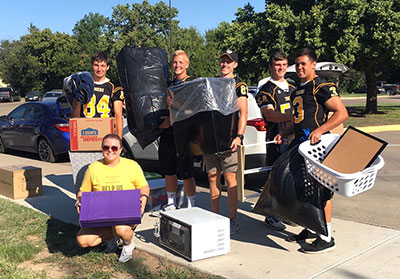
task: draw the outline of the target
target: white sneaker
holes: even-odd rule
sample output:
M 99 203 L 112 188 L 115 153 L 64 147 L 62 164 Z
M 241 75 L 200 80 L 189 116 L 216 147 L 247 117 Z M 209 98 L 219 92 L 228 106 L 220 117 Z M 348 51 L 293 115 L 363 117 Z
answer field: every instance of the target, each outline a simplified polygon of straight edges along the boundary
M 104 249 L 104 253 L 108 254 L 116 252 L 116 251 L 118 248 L 118 239 L 114 236 L 111 240 L 107 241 L 107 246 L 105 250 Z
M 131 244 L 127 245 L 123 245 L 121 254 L 119 258 L 119 262 L 123 262 L 124 263 L 128 261 L 132 258 L 132 251 L 134 250 L 135 246 L 135 244 L 132 236 Z
M 166 204 L 168 205 L 163 206 L 162 211 L 171 211 L 176 210 L 176 206 L 173 204 Z

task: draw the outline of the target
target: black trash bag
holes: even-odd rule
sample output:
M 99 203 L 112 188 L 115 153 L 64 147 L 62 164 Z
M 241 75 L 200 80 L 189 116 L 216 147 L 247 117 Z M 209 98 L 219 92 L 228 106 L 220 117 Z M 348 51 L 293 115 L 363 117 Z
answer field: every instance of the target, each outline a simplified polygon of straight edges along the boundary
M 320 184 L 307 173 L 303 157 L 298 152 L 298 145 L 281 155 L 275 163 L 261 195 L 252 212 L 264 215 L 270 214 L 292 222 L 321 234 L 327 235 L 326 221 L 325 219 L 323 194 L 325 190 Z
M 78 100 L 82 105 L 88 103 L 92 97 L 94 93 L 94 81 L 92 75 L 88 72 L 82 71 L 84 72 L 78 72 L 71 75 L 65 78 L 63 82 L 63 90 L 69 102 L 72 104 L 73 99 Z
M 166 91 L 168 83 L 168 70 L 167 55 L 165 51 L 159 48 L 138 48 L 125 46 L 119 53 L 116 59 L 119 77 L 122 86 L 124 90 L 126 110 L 129 130 L 136 138 L 143 149 L 159 137 L 161 130 L 158 126 L 164 121 L 159 117 L 168 115 L 166 99 Z

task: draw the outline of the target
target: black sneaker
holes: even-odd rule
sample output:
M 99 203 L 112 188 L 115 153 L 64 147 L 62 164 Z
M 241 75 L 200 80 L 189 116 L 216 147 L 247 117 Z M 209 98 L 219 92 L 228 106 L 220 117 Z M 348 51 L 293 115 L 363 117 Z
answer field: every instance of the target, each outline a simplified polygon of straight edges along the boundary
M 288 242 L 303 242 L 308 239 L 310 239 L 317 238 L 317 234 L 313 233 L 306 229 L 304 229 L 297 235 L 289 236 L 287 239 Z
M 286 228 L 286 227 L 278 217 L 270 215 L 267 215 L 265 219 L 264 224 L 268 227 L 273 230 L 280 231 L 285 230 Z
M 310 244 L 307 244 L 299 251 L 310 254 L 314 254 L 332 251 L 333 250 L 335 249 L 335 244 L 333 236 L 330 241 L 331 242 L 324 241 L 319 237 Z

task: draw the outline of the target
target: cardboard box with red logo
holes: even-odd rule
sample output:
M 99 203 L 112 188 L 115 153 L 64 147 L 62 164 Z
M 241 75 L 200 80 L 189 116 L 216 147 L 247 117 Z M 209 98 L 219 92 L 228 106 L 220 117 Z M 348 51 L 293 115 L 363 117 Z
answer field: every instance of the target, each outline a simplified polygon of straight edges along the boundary
M 116 134 L 116 123 L 114 118 L 71 118 L 69 122 L 70 128 L 70 151 L 101 151 L 101 145 L 102 139 L 105 135 L 110 134 Z

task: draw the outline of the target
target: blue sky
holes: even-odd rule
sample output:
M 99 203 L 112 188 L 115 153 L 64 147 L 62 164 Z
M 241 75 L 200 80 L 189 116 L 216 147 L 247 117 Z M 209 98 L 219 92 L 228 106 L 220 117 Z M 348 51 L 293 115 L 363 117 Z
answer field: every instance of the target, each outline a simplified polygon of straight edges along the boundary
M 28 28 L 31 22 L 41 30 L 45 28 L 50 28 L 53 33 L 57 31 L 72 34 L 72 30 L 76 22 L 83 18 L 87 13 L 99 13 L 105 16 L 110 17 L 112 13 L 112 7 L 121 4 L 139 2 L 143 1 L 113 0 L 97 0 L 95 1 L 83 0 L 15 0 L 11 1 L 7 0 L 0 0 L 0 40 L 17 40 L 22 36 L 28 33 Z M 206 30 L 215 28 L 222 21 L 230 21 L 236 17 L 234 15 L 238 7 L 242 7 L 248 2 L 254 7 L 256 12 L 264 11 L 265 4 L 265 0 L 198 0 L 194 1 L 182 0 L 171 0 L 172 6 L 177 8 L 179 12 L 178 17 L 181 27 L 195 26 L 202 35 Z M 149 0 L 150 4 L 155 4 L 161 0 Z M 164 3 L 168 4 L 168 0 L 163 0 Z

